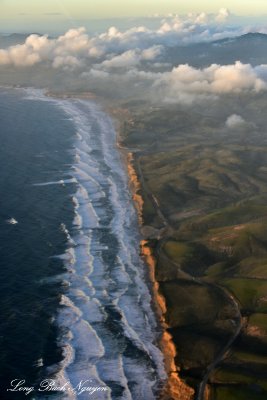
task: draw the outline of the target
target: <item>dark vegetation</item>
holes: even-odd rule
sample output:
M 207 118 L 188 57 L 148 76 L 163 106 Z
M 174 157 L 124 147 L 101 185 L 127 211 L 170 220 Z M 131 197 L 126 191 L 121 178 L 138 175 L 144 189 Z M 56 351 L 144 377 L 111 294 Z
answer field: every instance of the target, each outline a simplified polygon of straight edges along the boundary
M 242 329 L 209 377 L 212 400 L 267 399 L 267 138 L 265 109 L 267 100 L 266 95 L 256 95 L 249 99 L 232 96 L 218 100 L 216 104 L 196 106 L 193 111 L 180 106 L 173 106 L 143 110 L 135 107 L 130 120 L 125 123 L 122 143 L 134 152 L 136 168 L 140 179 L 144 201 L 144 223 L 162 231 L 158 238 L 151 240 L 157 259 L 156 277 L 160 284 L 160 289 L 166 300 L 167 308 L 166 318 L 177 347 L 177 363 L 181 369 L 181 376 L 191 385 L 197 387 L 206 370 L 235 332 L 239 323 L 237 306 L 242 316 Z M 226 118 L 233 113 L 241 114 L 248 121 L 245 125 L 229 129 L 225 125 Z M 168 223 L 168 228 L 164 227 L 151 196 L 153 196 L 161 212 Z

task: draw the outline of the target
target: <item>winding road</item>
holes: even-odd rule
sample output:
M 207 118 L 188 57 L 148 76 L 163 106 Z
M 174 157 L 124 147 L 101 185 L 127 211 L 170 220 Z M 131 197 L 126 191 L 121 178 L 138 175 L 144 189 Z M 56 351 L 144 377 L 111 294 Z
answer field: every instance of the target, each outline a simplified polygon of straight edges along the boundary
M 198 387 L 198 389 L 196 395 L 195 400 L 204 400 L 205 390 L 207 384 L 210 376 L 211 374 L 217 366 L 225 357 L 236 339 L 239 335 L 242 329 L 243 325 L 243 321 L 242 316 L 240 312 L 239 306 L 236 300 L 231 296 L 233 302 L 236 306 L 239 314 L 238 319 L 236 322 L 236 330 L 233 335 L 221 350 L 214 360 L 213 361 L 207 368 L 204 376 Z

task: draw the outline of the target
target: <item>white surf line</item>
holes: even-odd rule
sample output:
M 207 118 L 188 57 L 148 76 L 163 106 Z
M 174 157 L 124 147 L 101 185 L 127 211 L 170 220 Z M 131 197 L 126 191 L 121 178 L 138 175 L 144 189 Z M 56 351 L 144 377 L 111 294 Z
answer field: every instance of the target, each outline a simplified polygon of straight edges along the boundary
M 150 306 L 151 298 L 148 288 L 144 281 L 144 266 L 139 256 L 137 218 L 128 190 L 127 180 L 118 151 L 115 147 L 115 131 L 110 119 L 96 104 L 82 100 L 60 100 L 48 98 L 69 116 L 76 129 L 74 153 L 74 165 L 70 173 L 76 180 L 77 191 L 73 196 L 75 211 L 74 229 L 70 236 L 70 247 L 66 253 L 65 264 L 69 272 L 63 277 L 70 285 L 64 298 L 58 321 L 67 334 L 60 339 L 67 350 L 65 359 L 62 363 L 63 368 L 58 375 L 69 380 L 74 387 L 81 378 L 90 374 L 99 385 L 105 385 L 104 381 L 113 381 L 125 388 L 121 400 L 156 399 L 153 391 L 156 381 L 165 379 L 163 356 L 155 344 L 156 337 L 154 332 L 157 326 L 155 316 Z M 148 364 L 139 364 L 136 359 L 115 352 L 108 344 L 116 344 L 115 349 L 119 343 L 103 325 L 103 331 L 98 327 L 105 322 L 106 315 L 104 310 L 105 304 L 113 304 L 121 315 L 120 324 L 126 337 L 154 362 L 156 370 L 147 370 Z M 117 238 L 119 244 L 116 265 L 109 271 L 102 256 L 104 249 L 102 243 L 98 249 L 94 232 L 101 228 L 101 218 L 107 219 L 108 211 L 100 208 L 107 195 L 112 205 L 113 215 L 110 227 L 106 226 Z M 110 390 L 96 399 L 111 400 Z M 95 125 L 100 129 L 100 138 L 91 129 Z M 31 98 L 39 99 L 40 93 L 31 93 Z M 107 176 L 103 175 L 103 168 L 108 171 Z M 133 388 L 133 381 L 139 384 Z

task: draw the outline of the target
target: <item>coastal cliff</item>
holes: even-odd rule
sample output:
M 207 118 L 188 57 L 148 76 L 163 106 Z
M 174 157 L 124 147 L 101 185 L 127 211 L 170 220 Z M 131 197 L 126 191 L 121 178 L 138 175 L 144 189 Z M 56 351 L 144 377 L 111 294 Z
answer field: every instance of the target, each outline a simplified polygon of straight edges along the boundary
M 145 237 L 140 244 L 141 253 L 148 267 L 149 271 L 150 280 L 152 284 L 152 292 L 155 308 L 163 331 L 160 339 L 159 346 L 164 356 L 164 361 L 168 379 L 166 384 L 162 391 L 160 399 L 163 400 L 192 400 L 194 396 L 194 390 L 185 383 L 179 376 L 179 372 L 175 362 L 176 352 L 176 348 L 173 342 L 171 334 L 168 331 L 168 326 L 165 319 L 165 315 L 167 311 L 165 300 L 159 289 L 159 284 L 156 280 L 155 275 L 155 270 L 157 261 L 149 241 Z M 144 202 L 140 191 L 141 187 L 134 165 L 134 156 L 129 151 L 127 159 L 127 163 L 130 187 L 137 212 L 139 222 L 141 227 L 141 231 L 144 231 L 143 227 L 143 208 Z M 147 226 L 145 230 L 149 230 Z

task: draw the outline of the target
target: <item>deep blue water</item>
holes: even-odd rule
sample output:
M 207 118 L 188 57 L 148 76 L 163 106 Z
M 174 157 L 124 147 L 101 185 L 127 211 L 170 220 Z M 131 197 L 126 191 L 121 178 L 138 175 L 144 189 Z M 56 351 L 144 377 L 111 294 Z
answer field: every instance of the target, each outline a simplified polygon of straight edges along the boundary
M 50 393 L 38 393 L 39 384 L 45 378 L 51 378 L 60 383 L 66 383 L 70 389 L 70 393 L 56 394 L 57 398 L 80 399 L 100 399 L 151 400 L 156 398 L 159 386 L 165 378 L 161 354 L 156 345 L 158 326 L 150 305 L 151 297 L 147 285 L 145 267 L 140 259 L 138 246 L 139 236 L 136 218 L 120 157 L 115 147 L 115 132 L 111 121 L 96 104 L 80 100 L 48 100 L 40 92 L 9 89 L 0 89 L 0 96 L 0 289 L 0 398 L 4 400 L 25 398 L 26 393 L 6 391 L 13 379 L 23 379 L 28 386 L 35 386 L 35 391 L 26 398 L 47 398 Z M 105 392 L 92 395 L 75 393 L 74 389 L 81 379 L 89 379 L 95 387 L 107 388 Z
M 34 186 L 35 183 L 50 180 L 59 180 L 66 171 L 66 166 L 72 163 L 73 156 L 70 152 L 73 128 L 62 111 L 57 109 L 51 103 L 23 100 L 25 94 L 17 90 L 11 91 L 1 90 L 0 95 L 0 242 L 0 270 L 1 274 L 0 291 L 0 308 L 1 312 L 0 331 L 0 375 L 1 399 L 9 398 L 5 389 L 11 380 L 20 377 L 34 383 L 42 369 L 35 366 L 41 358 L 46 365 L 55 363 L 61 357 L 56 344 L 57 330 L 56 325 L 50 322 L 62 291 L 60 283 L 54 284 L 44 284 L 43 279 L 56 275 L 65 268 L 61 260 L 50 257 L 63 252 L 66 245 L 66 236 L 61 228 L 61 223 L 72 224 L 73 208 L 70 196 L 74 189 L 70 186 L 54 185 L 44 187 Z M 10 224 L 6 221 L 13 217 L 19 224 Z M 13 393 L 10 398 L 15 398 Z

